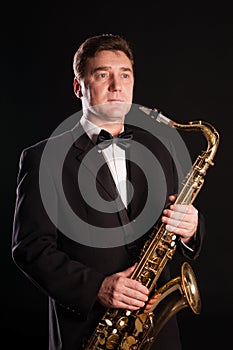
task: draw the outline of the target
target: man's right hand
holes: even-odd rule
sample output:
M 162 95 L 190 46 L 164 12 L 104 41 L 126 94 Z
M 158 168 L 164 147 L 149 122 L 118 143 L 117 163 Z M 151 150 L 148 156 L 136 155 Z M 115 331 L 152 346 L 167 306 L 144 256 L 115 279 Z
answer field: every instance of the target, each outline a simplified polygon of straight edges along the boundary
M 130 278 L 137 265 L 135 265 L 121 272 L 112 275 L 105 278 L 103 281 L 97 296 L 97 300 L 105 307 L 118 308 L 125 308 L 129 310 L 136 310 L 144 306 L 146 301 L 148 300 L 148 289 L 139 282 Z

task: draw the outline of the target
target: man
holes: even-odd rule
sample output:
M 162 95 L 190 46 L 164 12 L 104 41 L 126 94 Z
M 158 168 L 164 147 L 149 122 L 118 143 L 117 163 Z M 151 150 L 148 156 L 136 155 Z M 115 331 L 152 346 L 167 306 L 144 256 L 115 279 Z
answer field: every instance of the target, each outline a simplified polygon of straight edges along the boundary
M 145 215 L 149 222 L 138 223 L 143 215 L 145 207 L 149 207 L 148 213 L 153 213 L 158 202 L 165 204 L 169 201 L 173 202 L 178 189 L 177 174 L 173 160 L 167 149 L 159 139 L 137 126 L 128 126 L 125 122 L 125 117 L 129 112 L 132 104 L 134 83 L 134 64 L 132 52 L 126 40 L 116 35 L 99 35 L 87 39 L 77 51 L 74 57 L 74 93 L 82 100 L 83 114 L 79 123 L 71 130 L 29 147 L 22 152 L 18 181 L 12 248 L 14 261 L 32 282 L 49 296 L 49 350 L 80 350 L 84 341 L 90 337 L 106 308 L 124 308 L 128 310 L 136 310 L 147 305 L 148 297 L 148 288 L 140 282 L 130 278 L 137 265 L 140 250 L 159 217 L 153 214 L 153 225 L 150 215 Z M 167 229 L 179 236 L 178 249 L 185 257 L 194 259 L 199 255 L 203 233 L 202 222 L 196 208 L 192 205 L 184 206 L 172 205 L 163 211 L 162 221 L 166 224 Z M 156 340 L 154 349 L 181 349 L 177 323 L 174 317 L 163 329 Z M 144 149 L 140 145 L 149 149 L 159 162 L 157 177 L 151 169 L 139 168 L 145 162 Z M 168 262 L 161 275 L 159 285 L 170 279 L 170 267 Z M 165 180 L 159 180 L 161 167 Z M 164 187 L 165 182 L 165 202 L 164 201 L 164 191 L 160 191 L 160 187 Z M 123 135 L 119 144 L 116 137 Z M 110 135 L 112 143 L 104 138 Z

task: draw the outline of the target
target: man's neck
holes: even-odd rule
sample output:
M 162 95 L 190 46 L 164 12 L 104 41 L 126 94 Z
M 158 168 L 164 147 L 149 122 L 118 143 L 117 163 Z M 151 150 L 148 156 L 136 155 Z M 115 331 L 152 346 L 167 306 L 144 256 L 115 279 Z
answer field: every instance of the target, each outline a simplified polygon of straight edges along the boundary
M 89 114 L 86 116 L 87 120 L 88 120 L 94 124 L 102 129 L 104 129 L 110 133 L 114 136 L 116 136 L 120 133 L 121 133 L 124 128 L 124 117 L 111 120 L 102 119 L 92 114 Z

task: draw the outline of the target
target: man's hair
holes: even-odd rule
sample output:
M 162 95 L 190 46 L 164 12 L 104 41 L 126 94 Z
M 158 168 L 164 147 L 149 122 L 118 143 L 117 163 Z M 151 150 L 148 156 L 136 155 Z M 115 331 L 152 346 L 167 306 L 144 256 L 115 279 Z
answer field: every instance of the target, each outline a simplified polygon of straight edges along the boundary
M 108 34 L 102 34 L 87 38 L 80 46 L 76 52 L 74 56 L 73 63 L 73 69 L 74 73 L 78 80 L 84 77 L 86 65 L 88 59 L 94 57 L 96 53 L 104 50 L 115 51 L 120 51 L 124 52 L 131 62 L 132 66 L 134 65 L 134 60 L 132 50 L 127 40 L 123 38 L 118 35 Z

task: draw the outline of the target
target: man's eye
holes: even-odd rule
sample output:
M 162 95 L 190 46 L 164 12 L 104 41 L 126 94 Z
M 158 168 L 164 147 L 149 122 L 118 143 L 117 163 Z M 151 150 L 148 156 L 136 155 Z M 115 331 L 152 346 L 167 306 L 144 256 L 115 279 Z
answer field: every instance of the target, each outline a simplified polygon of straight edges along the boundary
M 124 72 L 122 76 L 124 77 L 122 78 L 128 78 L 129 76 L 129 74 L 125 73 Z
M 107 77 L 107 73 L 99 73 L 97 77 L 100 78 L 106 78 Z

